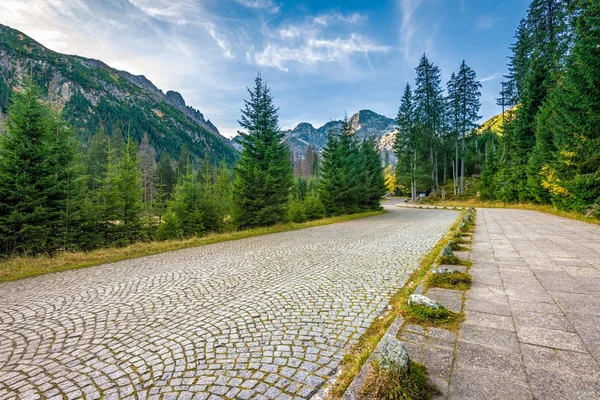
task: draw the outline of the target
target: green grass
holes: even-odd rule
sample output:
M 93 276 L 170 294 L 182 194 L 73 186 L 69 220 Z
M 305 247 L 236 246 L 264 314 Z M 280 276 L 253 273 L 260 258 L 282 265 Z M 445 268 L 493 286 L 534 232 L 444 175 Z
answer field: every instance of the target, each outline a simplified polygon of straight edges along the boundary
M 378 362 L 374 362 L 370 371 L 360 392 L 361 398 L 370 399 L 411 400 L 427 400 L 432 398 L 438 392 L 435 387 L 428 383 L 428 375 L 426 367 L 424 365 L 409 361 L 408 368 L 403 370 L 398 368 L 392 368 L 388 369 L 381 366 Z
M 457 256 L 453 255 L 449 256 L 441 256 L 440 260 L 440 264 L 449 265 L 463 265 L 463 263 Z
M 379 215 L 387 211 L 381 210 L 333 217 L 301 223 L 287 223 L 268 227 L 210 235 L 183 240 L 179 240 L 159 242 L 139 242 L 126 247 L 100 249 L 88 252 L 68 252 L 60 253 L 54 256 L 24 257 L 17 257 L 0 261 L 0 282 L 4 282 L 56 272 L 87 267 L 124 260 L 142 257 L 160 253 L 222 242 L 247 238 L 256 236 L 326 225 Z
M 337 399 L 341 398 L 348 387 L 376 347 L 379 342 L 387 330 L 402 310 L 407 301 L 409 296 L 413 293 L 433 264 L 439 260 L 440 253 L 452 238 L 467 210 L 464 210 L 448 232 L 421 261 L 417 269 L 410 275 L 405 284 L 390 300 L 391 311 L 374 320 L 373 322 L 348 352 L 344 356 L 341 362 L 341 372 L 333 384 L 329 392 L 329 398 L 333 399 Z
M 472 279 L 470 275 L 464 272 L 455 271 L 450 273 L 445 273 L 431 274 L 426 278 L 425 283 L 425 287 L 428 288 L 434 287 L 464 291 L 469 289 L 471 285 Z
M 456 332 L 460 328 L 460 323 L 464 321 L 464 315 L 449 310 L 443 307 L 437 310 L 432 308 L 420 305 L 409 305 L 407 304 L 403 306 L 402 311 L 404 318 L 404 324 L 415 324 L 427 327 L 438 327 L 450 330 Z

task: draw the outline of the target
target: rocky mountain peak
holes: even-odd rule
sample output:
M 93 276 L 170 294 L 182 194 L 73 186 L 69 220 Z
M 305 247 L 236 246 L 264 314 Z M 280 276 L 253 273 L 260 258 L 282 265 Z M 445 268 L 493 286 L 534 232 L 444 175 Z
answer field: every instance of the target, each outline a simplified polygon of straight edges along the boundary
M 179 107 L 186 107 L 186 103 L 184 99 L 180 93 L 175 91 L 170 90 L 166 92 L 166 97 L 168 101 L 175 105 Z

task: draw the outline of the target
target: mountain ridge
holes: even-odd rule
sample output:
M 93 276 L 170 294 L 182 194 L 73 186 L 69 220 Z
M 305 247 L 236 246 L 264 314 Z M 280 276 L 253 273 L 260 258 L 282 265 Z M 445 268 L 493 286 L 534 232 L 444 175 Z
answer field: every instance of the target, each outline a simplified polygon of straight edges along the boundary
M 10 92 L 16 88 L 25 74 L 33 74 L 35 83 L 42 88 L 45 97 L 55 103 L 72 123 L 84 142 L 98 129 L 112 130 L 115 123 L 124 131 L 125 125 L 131 123 L 132 135 L 138 142 L 144 133 L 149 133 L 151 143 L 158 152 L 166 150 L 175 158 L 185 145 L 191 153 L 202 158 L 208 157 L 217 161 L 223 160 L 232 163 L 237 157 L 228 140 L 221 135 L 217 127 L 198 110 L 188 105 L 180 93 L 170 90 L 165 93 L 143 75 L 137 75 L 113 68 L 100 60 L 74 55 L 62 54 L 49 49 L 20 31 L 0 24 L 0 114 L 5 113 L 9 103 Z
M 395 156 L 393 152 L 393 145 L 396 133 L 397 125 L 395 120 L 384 116 L 368 109 L 364 109 L 358 111 L 349 118 L 348 122 L 354 135 L 360 140 L 362 140 L 372 137 L 376 140 L 383 159 L 391 163 L 395 163 Z M 330 130 L 341 129 L 343 120 L 334 120 L 326 123 L 317 129 L 310 123 L 306 122 L 302 122 L 292 129 L 283 130 L 284 135 L 286 140 L 290 146 L 290 150 L 293 155 L 303 157 L 310 144 L 314 151 L 321 152 L 326 143 L 328 134 Z

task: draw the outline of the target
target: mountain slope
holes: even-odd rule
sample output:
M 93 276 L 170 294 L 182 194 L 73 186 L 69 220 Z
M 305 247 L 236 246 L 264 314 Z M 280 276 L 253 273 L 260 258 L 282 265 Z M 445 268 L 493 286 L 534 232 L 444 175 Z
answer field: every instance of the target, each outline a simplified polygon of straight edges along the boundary
M 502 129 L 505 118 L 508 119 L 512 118 L 517 109 L 517 106 L 515 106 L 505 111 L 505 116 L 501 114 L 496 115 L 492 117 L 483 123 L 481 125 L 477 130 L 478 133 L 481 133 L 487 130 L 494 132 L 498 135 L 502 135 Z
M 192 154 L 202 158 L 207 157 L 214 161 L 234 162 L 236 154 L 229 141 L 220 135 L 218 129 L 197 110 L 185 104 L 183 97 L 177 92 L 169 91 L 165 94 L 146 78 L 114 69 L 97 60 L 57 53 L 46 48 L 24 34 L 7 26 L 0 25 L 0 121 L 7 109 L 11 91 L 17 88 L 22 77 L 30 73 L 49 100 L 63 110 L 63 114 L 75 128 L 84 143 L 99 129 L 104 128 L 109 134 L 117 125 L 124 134 L 130 133 L 137 142 L 147 132 L 152 145 L 159 152 L 166 150 L 176 159 L 182 147 L 186 146 Z

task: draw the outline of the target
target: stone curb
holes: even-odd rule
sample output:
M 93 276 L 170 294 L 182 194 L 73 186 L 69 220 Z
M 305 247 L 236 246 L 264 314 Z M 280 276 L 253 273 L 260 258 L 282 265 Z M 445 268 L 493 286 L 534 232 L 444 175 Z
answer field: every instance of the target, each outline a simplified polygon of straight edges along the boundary
M 390 326 L 376 347 L 362 367 L 359 373 L 355 376 L 353 380 L 342 397 L 342 400 L 355 400 L 360 399 L 359 393 L 370 370 L 371 362 L 375 360 L 379 356 L 380 348 L 383 342 L 383 339 L 388 335 L 395 339 L 403 322 L 403 316 L 398 316 Z

